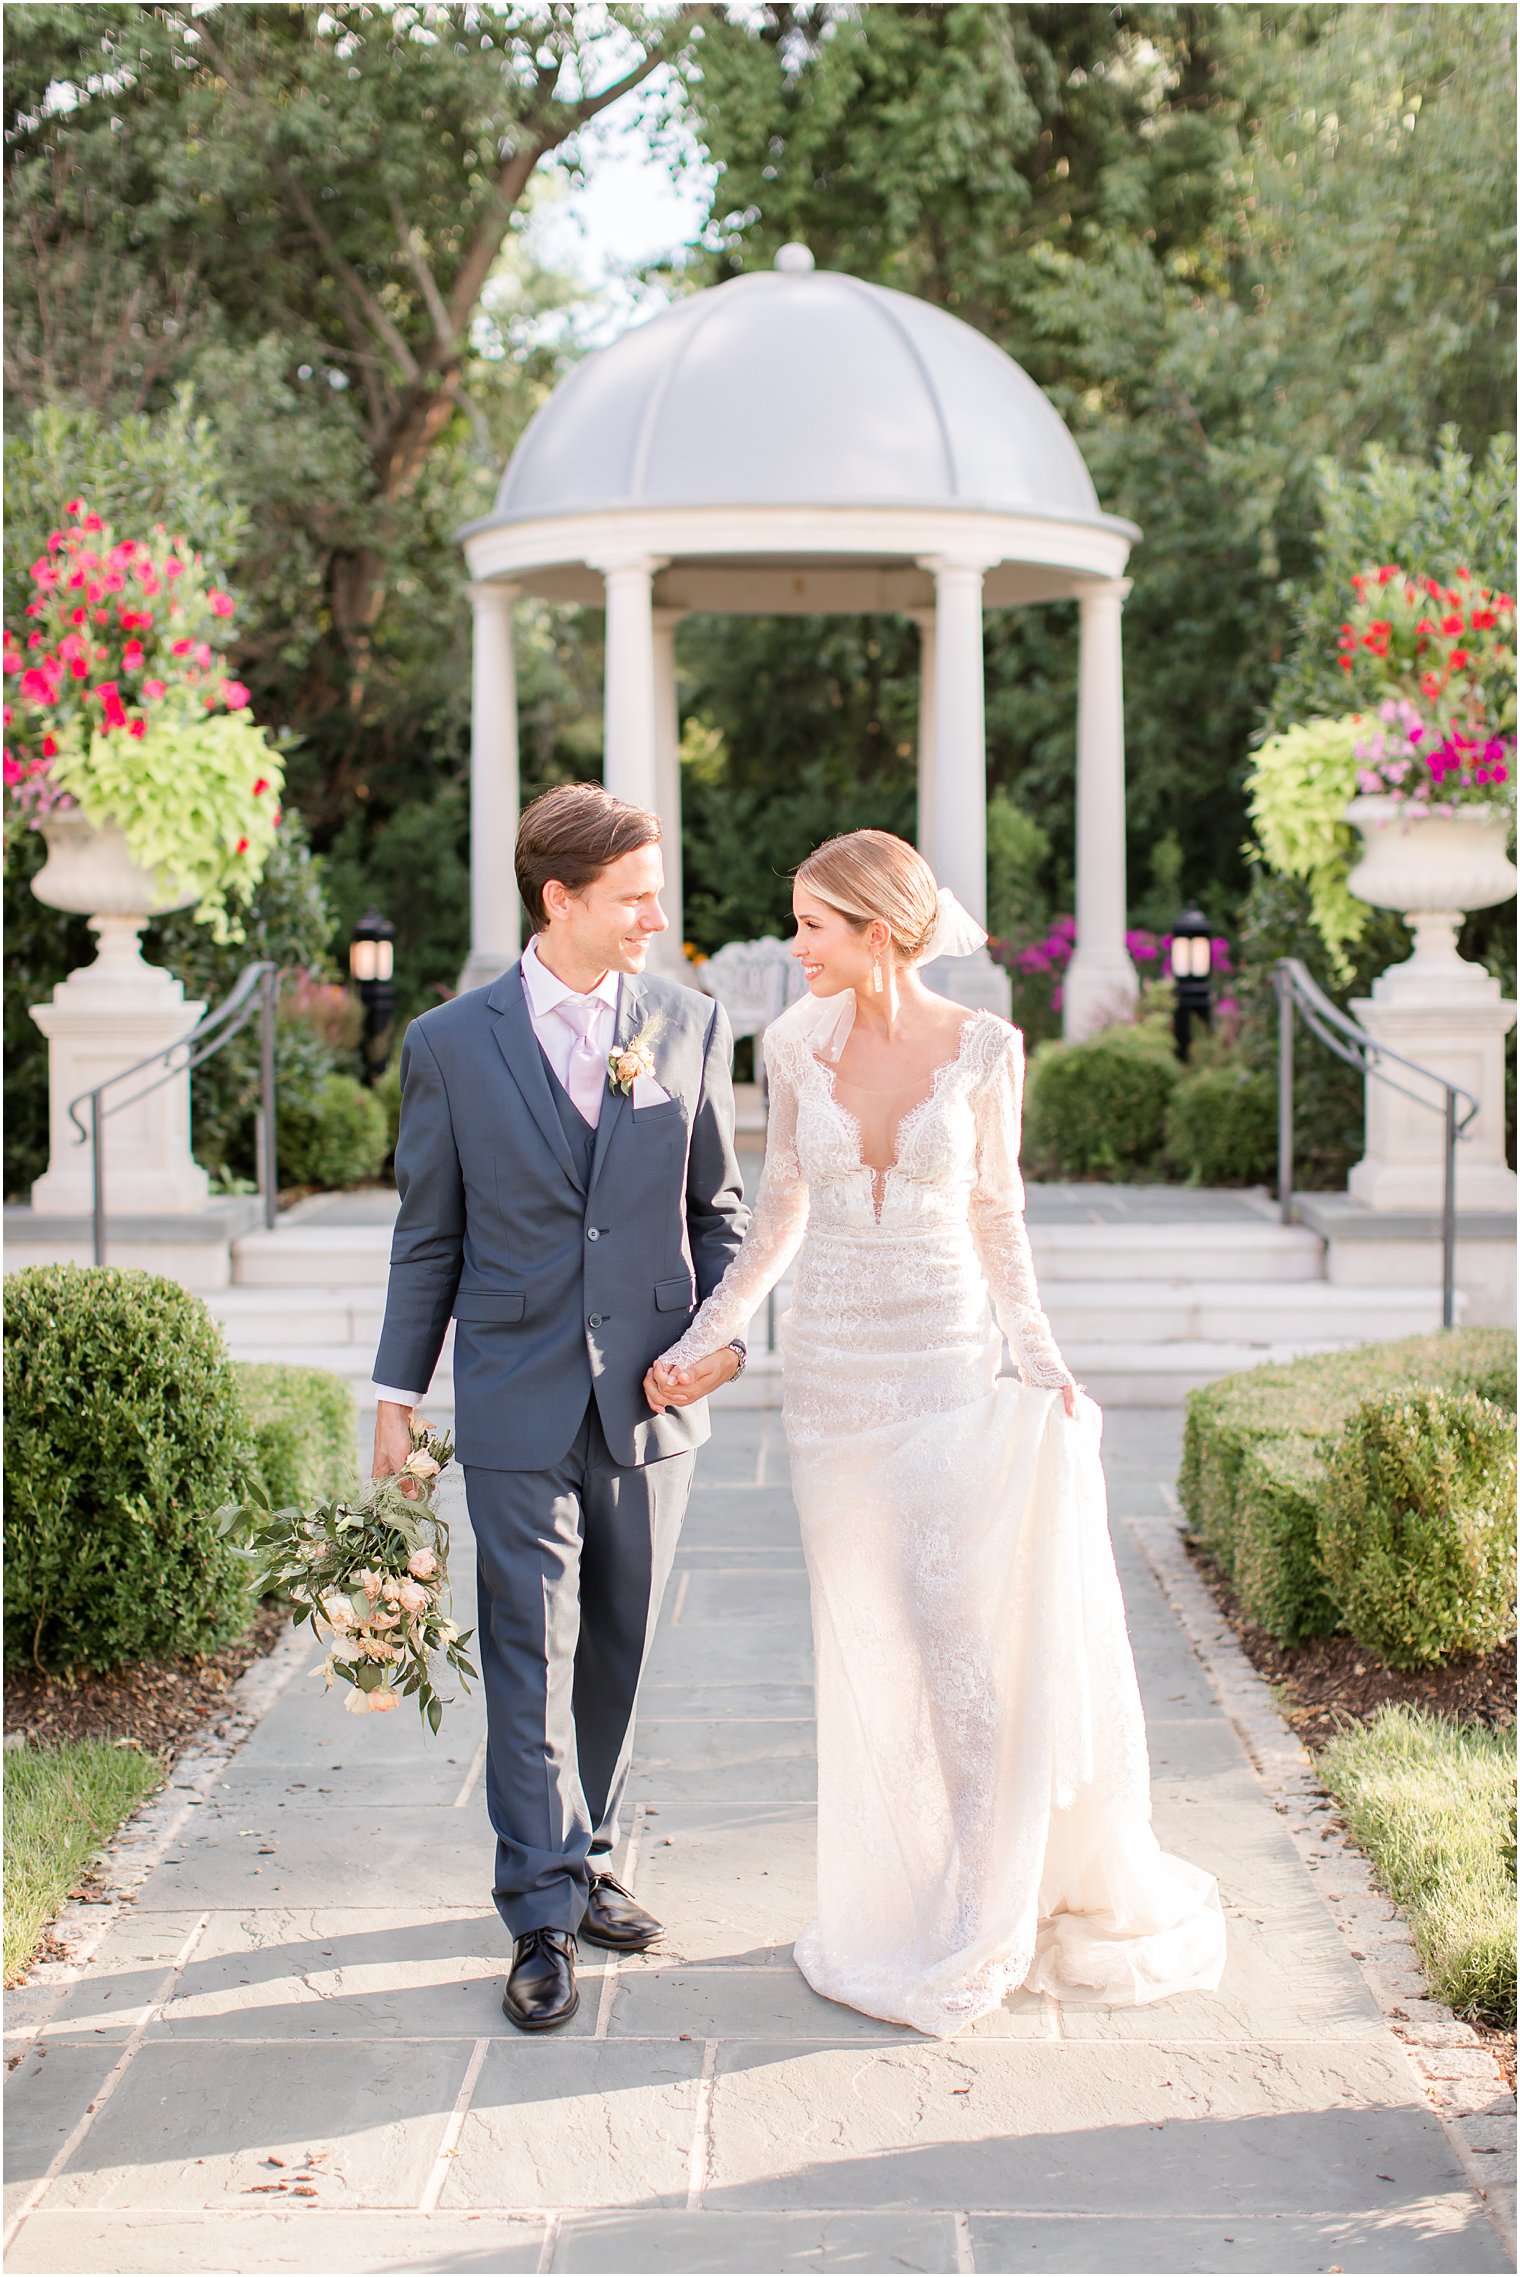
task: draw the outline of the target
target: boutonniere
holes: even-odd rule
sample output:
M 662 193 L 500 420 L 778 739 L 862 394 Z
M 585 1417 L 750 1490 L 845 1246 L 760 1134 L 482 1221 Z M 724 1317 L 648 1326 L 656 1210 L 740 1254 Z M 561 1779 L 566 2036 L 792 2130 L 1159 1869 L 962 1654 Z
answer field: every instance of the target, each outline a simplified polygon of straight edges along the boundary
M 664 1025 L 663 1015 L 656 1014 L 650 1018 L 636 1034 L 620 1045 L 615 1046 L 608 1059 L 608 1079 L 610 1088 L 631 1097 L 634 1084 L 639 1077 L 652 1077 L 654 1073 L 653 1046 Z

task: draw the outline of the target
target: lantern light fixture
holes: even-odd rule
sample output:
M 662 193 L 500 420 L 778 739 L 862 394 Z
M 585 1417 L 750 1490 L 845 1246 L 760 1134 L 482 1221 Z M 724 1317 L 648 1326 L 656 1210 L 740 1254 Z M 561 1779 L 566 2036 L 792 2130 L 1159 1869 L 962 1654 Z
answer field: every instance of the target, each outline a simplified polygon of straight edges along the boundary
M 1195 903 L 1189 903 L 1172 927 L 1169 958 L 1174 990 L 1173 1031 L 1177 1056 L 1185 1062 L 1190 1055 L 1194 1017 L 1210 1025 L 1212 1010 L 1210 983 L 1213 958 L 1211 926 Z

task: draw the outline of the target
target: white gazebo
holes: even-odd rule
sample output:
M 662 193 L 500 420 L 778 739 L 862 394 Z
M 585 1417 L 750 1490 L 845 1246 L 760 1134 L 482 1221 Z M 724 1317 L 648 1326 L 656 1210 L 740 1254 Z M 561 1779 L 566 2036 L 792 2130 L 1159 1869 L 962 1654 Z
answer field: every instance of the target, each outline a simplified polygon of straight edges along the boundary
M 493 513 L 463 531 L 474 609 L 471 951 L 462 984 L 492 980 L 518 952 L 520 919 L 511 861 L 519 804 L 512 608 L 519 594 L 606 608 L 604 781 L 663 817 L 671 927 L 666 958 L 679 960 L 681 927 L 680 794 L 674 636 L 681 618 L 698 610 L 751 613 L 898 612 L 921 627 L 918 843 L 940 877 L 980 919 L 986 914 L 983 610 L 1076 597 L 1081 612 L 1077 722 L 1077 948 L 1065 985 L 1067 1033 L 1084 1035 L 1132 1002 L 1137 980 L 1125 947 L 1125 821 L 1121 617 L 1134 525 L 1101 512 L 1087 469 L 1063 421 L 1021 367 L 970 326 L 933 305 L 840 273 L 817 272 L 805 246 L 784 247 L 773 271 L 743 275 L 676 304 L 575 367 L 533 419 L 507 467 Z M 1005 980 L 985 955 L 946 967 L 940 978 L 959 998 L 1006 1008 Z

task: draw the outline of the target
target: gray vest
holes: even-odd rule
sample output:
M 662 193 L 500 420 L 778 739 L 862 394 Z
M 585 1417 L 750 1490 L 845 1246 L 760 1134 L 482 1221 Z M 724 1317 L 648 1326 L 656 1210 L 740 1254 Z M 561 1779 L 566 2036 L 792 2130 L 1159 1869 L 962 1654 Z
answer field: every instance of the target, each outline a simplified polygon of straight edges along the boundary
M 596 1138 L 596 1131 L 585 1119 L 555 1073 L 546 1053 L 544 1061 L 556 1107 L 583 1187 L 589 1190 Z
M 641 1388 L 649 1363 L 675 1340 L 737 1250 L 746 1222 L 733 1151 L 729 1029 L 719 1006 L 670 980 L 624 975 L 613 1036 L 624 1043 L 651 1028 L 656 1077 L 666 1096 L 642 1107 L 609 1087 L 593 1133 L 553 1076 L 536 1038 L 519 966 L 493 984 L 438 1006 L 410 1024 L 402 1049 L 402 1112 L 395 1160 L 400 1197 L 377 1374 L 385 1384 L 428 1384 L 452 1313 L 455 1321 L 456 1432 L 461 1463 L 485 1469 L 542 1470 L 561 1460 L 585 1417 L 588 1381 L 614 1461 L 623 1466 L 659 1460 L 701 1443 L 709 1430 L 704 1407 L 652 1413 Z

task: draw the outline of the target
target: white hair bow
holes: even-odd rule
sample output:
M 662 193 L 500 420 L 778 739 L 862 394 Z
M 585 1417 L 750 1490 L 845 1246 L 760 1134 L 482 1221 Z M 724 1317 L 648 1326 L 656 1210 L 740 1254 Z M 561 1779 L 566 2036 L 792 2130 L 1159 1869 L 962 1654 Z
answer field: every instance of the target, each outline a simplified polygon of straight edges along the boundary
M 965 956 L 982 947 L 989 938 L 986 929 L 971 916 L 952 889 L 942 886 L 938 890 L 938 916 L 936 925 L 918 961 L 924 963 L 942 956 Z

